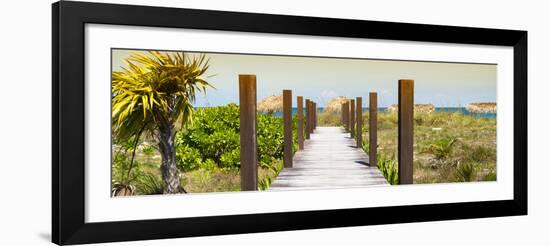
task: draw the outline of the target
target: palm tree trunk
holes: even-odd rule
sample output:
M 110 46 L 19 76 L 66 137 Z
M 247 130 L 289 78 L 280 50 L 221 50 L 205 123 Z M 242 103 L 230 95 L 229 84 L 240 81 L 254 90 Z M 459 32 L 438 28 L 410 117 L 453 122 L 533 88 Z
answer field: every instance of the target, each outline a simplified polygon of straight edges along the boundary
M 160 151 L 162 160 L 161 169 L 163 180 L 165 185 L 164 192 L 166 194 L 180 193 L 184 190 L 180 186 L 180 176 L 179 171 L 176 165 L 175 144 L 175 130 L 173 124 L 167 123 L 159 123 L 158 136 L 159 149 Z

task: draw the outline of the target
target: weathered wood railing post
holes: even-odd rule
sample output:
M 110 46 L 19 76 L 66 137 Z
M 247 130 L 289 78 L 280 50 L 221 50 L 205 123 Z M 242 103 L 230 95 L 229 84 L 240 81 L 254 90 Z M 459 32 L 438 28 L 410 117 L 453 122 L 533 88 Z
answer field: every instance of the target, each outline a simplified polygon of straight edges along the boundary
M 353 99 L 351 99 L 350 104 L 350 134 L 351 138 L 354 138 L 355 136 L 355 100 Z
M 310 102 L 309 109 L 311 113 L 310 114 L 309 120 L 311 123 L 309 127 L 309 131 L 311 135 L 312 134 L 314 129 L 314 113 L 315 115 L 314 108 L 314 102 L 310 100 Z
M 256 75 L 239 75 L 239 92 L 240 114 L 240 159 L 241 163 L 240 167 L 241 189 L 243 191 L 253 191 L 258 190 L 257 173 L 257 159 L 256 108 L 257 104 L 256 79 Z
M 285 168 L 291 168 L 293 163 L 292 162 L 292 147 L 293 143 L 292 130 L 292 90 L 283 90 L 283 113 L 284 129 L 283 162 Z
M 297 129 L 298 149 L 303 151 L 304 147 L 304 121 L 303 102 L 303 97 L 301 96 L 297 96 Z
M 356 109 L 357 107 L 356 114 L 356 120 L 357 124 L 356 133 L 356 144 L 357 148 L 362 148 L 362 131 L 363 125 L 362 112 L 363 105 L 362 107 L 362 97 L 356 97 Z
M 315 130 L 317 126 L 317 104 L 315 101 L 313 104 L 313 113 L 314 111 L 313 116 L 314 116 L 313 119 L 313 129 Z
M 310 139 L 310 132 L 309 130 L 311 122 L 310 119 L 310 115 L 311 113 L 309 105 L 310 105 L 310 100 L 308 99 L 305 100 L 306 118 L 306 122 L 305 129 L 306 139 Z
M 345 126 L 345 121 L 346 123 L 345 118 L 344 112 L 345 110 L 345 103 L 342 103 L 341 106 L 341 120 L 342 126 L 346 127 Z
M 398 91 L 398 172 L 399 184 L 413 184 L 413 150 L 414 136 L 413 131 L 414 109 L 414 80 L 399 80 Z
M 344 103 L 344 108 L 343 112 L 344 116 L 344 127 L 346 132 L 349 131 L 349 101 L 348 101 Z
M 369 166 L 377 166 L 377 106 L 377 92 L 370 92 L 369 95 Z

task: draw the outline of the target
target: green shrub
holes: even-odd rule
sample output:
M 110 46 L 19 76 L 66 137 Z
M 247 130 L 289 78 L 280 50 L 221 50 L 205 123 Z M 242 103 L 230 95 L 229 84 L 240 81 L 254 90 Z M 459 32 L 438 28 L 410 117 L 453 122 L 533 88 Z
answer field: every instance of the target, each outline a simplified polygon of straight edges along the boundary
M 187 172 L 200 169 L 206 169 L 221 168 L 231 170 L 239 170 L 240 166 L 240 139 L 239 128 L 240 124 L 239 115 L 240 115 L 239 108 L 236 104 L 229 104 L 225 106 L 201 108 L 195 110 L 193 124 L 178 133 L 176 140 L 177 145 L 176 150 L 176 155 L 178 166 L 182 171 Z M 283 156 L 283 119 L 269 114 L 257 114 L 257 134 L 258 158 L 259 166 L 264 169 L 271 170 L 278 173 L 279 170 L 273 165 L 278 160 L 282 160 Z M 293 139 L 294 137 L 293 151 L 297 150 L 296 118 L 293 118 Z M 197 175 L 201 181 L 205 174 L 199 173 Z M 266 185 L 270 184 L 271 180 L 260 181 Z
M 224 168 L 228 168 L 230 169 L 236 167 L 234 166 L 239 166 L 240 168 L 240 146 L 237 146 L 237 147 L 222 154 L 220 158 L 220 167 Z
M 398 184 L 399 180 L 398 173 L 397 161 L 394 156 L 388 156 L 384 154 L 379 154 L 377 158 L 378 159 L 377 164 L 378 167 L 381 172 L 388 182 L 389 183 L 393 185 Z
M 200 169 L 207 170 L 213 170 L 217 168 L 217 165 L 215 161 L 211 159 L 207 159 L 203 162 L 201 162 L 200 167 Z
M 282 159 L 283 155 L 283 143 L 284 139 L 283 132 L 283 119 L 266 114 L 261 114 L 257 116 L 257 138 L 259 161 L 265 164 L 270 164 L 273 158 L 278 159 Z
M 134 180 L 138 177 L 142 175 L 143 173 L 140 167 L 141 163 L 136 160 L 131 165 L 131 151 L 121 149 L 120 151 L 116 151 L 113 153 L 112 164 L 112 171 L 111 176 L 112 180 L 112 184 L 119 184 L 119 186 L 132 185 Z
M 424 151 L 431 154 L 435 156 L 436 159 L 441 160 L 446 160 L 451 154 L 452 153 L 454 144 L 456 143 L 458 139 L 453 137 L 445 137 L 435 141 L 434 143 L 430 144 L 428 148 Z
M 201 154 L 198 149 L 192 148 L 187 145 L 179 145 L 176 149 L 176 157 L 178 168 L 185 172 L 189 171 L 194 170 L 200 167 L 200 165 L 202 162 L 202 158 Z

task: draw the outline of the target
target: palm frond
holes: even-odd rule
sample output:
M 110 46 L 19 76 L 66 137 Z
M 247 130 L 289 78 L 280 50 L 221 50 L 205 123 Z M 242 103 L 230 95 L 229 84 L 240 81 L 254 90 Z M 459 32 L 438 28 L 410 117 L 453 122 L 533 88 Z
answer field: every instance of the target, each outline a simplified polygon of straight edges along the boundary
M 196 99 L 196 93 L 205 93 L 208 87 L 213 88 L 210 83 L 206 81 L 206 73 L 209 67 L 209 61 L 204 54 L 188 56 L 185 52 L 166 52 L 152 51 L 145 54 L 134 52 L 125 60 L 126 66 L 121 72 L 112 72 L 112 114 L 113 132 L 120 137 L 128 137 L 135 133 L 146 123 L 149 130 L 154 130 L 156 121 L 174 123 L 177 119 L 181 120 L 183 126 L 191 122 L 193 109 L 192 105 Z

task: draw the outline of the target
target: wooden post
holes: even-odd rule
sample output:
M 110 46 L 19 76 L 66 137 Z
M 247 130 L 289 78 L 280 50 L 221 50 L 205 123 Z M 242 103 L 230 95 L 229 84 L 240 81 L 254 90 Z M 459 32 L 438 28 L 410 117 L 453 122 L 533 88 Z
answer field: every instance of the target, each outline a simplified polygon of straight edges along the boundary
M 356 97 L 356 102 L 357 106 L 356 115 L 357 126 L 356 133 L 356 144 L 357 148 L 362 148 L 362 128 L 363 124 L 362 113 L 362 107 L 363 109 L 362 102 L 362 97 Z
M 254 191 L 258 190 L 257 173 L 257 158 L 256 111 L 257 102 L 256 87 L 256 75 L 239 75 L 239 91 L 240 113 L 240 158 L 241 164 L 240 168 L 241 188 L 242 191 Z
M 316 115 L 315 122 L 315 127 L 319 126 L 318 125 L 318 118 L 319 120 L 318 113 L 319 109 L 316 103 L 315 104 L 315 117 Z
M 342 126 L 345 126 L 345 121 L 346 123 L 344 115 L 345 107 L 345 103 L 342 103 L 341 106 L 341 122 Z
M 349 130 L 349 101 L 348 101 L 344 103 L 344 112 L 343 110 L 344 116 L 344 127 L 346 132 L 350 131 Z
M 317 105 L 315 101 L 313 104 L 313 129 L 315 130 L 317 126 Z
M 377 166 L 377 106 L 377 93 L 372 91 L 369 95 L 369 166 Z
M 311 115 L 309 104 L 310 106 L 310 100 L 308 99 L 305 100 L 306 118 L 306 125 L 305 129 L 306 139 L 310 139 L 310 132 L 309 130 L 311 122 L 310 119 L 310 113 Z
M 310 101 L 309 107 L 310 113 L 309 120 L 311 123 L 309 127 L 309 131 L 311 135 L 312 134 L 314 129 L 314 105 L 313 101 Z
M 283 110 L 284 132 L 283 159 L 283 163 L 285 168 L 291 168 L 293 163 L 292 162 L 292 147 L 293 143 L 292 130 L 292 90 L 283 90 Z
M 354 138 L 355 136 L 355 100 L 353 99 L 351 99 L 350 106 L 350 134 L 351 138 Z
M 303 97 L 298 95 L 297 100 L 297 129 L 298 149 L 303 151 L 304 147 L 304 122 L 303 103 Z
M 398 91 L 398 168 L 399 184 L 413 184 L 413 150 L 414 136 L 413 132 L 414 102 L 414 80 L 399 80 Z

